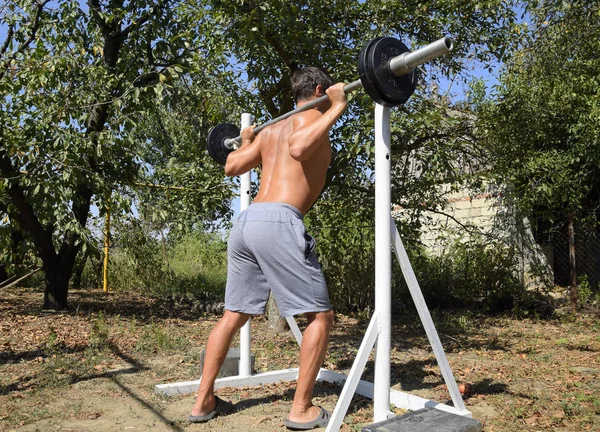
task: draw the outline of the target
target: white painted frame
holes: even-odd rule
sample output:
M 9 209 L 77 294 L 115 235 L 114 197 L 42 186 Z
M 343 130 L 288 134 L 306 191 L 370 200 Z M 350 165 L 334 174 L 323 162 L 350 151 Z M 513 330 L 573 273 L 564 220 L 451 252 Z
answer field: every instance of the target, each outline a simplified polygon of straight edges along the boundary
M 348 376 L 324 369 L 320 370 L 316 380 L 344 384 L 326 432 L 339 431 L 353 395 L 357 394 L 374 399 L 374 422 L 384 421 L 394 414 L 389 411 L 389 404 L 412 411 L 428 407 L 468 417 L 472 416 L 465 406 L 409 259 L 391 215 L 391 183 L 390 108 L 376 104 L 375 111 L 375 310 Z M 444 404 L 392 389 L 390 380 L 391 320 L 391 262 L 390 243 L 396 256 L 448 389 L 454 406 Z M 215 388 L 253 386 L 297 379 L 298 368 L 251 374 L 250 319 L 240 331 L 240 351 L 239 376 L 216 379 Z M 200 380 L 186 382 L 156 385 L 155 392 L 167 396 L 188 394 L 197 392 Z M 240 206 L 242 211 L 250 205 L 250 173 L 241 175 Z M 370 383 L 359 379 L 375 345 L 375 383 Z M 303 338 L 293 317 L 285 317 L 299 346 Z M 250 114 L 242 114 L 242 128 L 249 126 L 252 118 Z

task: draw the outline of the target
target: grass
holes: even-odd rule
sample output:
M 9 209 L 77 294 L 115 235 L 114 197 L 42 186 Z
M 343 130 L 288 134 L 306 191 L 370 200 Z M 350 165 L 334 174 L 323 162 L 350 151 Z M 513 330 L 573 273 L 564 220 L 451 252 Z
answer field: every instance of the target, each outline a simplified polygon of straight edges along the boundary
M 162 327 L 160 324 L 153 322 L 143 327 L 140 336 L 134 349 L 139 352 L 143 352 L 147 353 L 152 352 L 156 352 L 183 351 L 189 348 L 189 341 L 182 336 L 178 336 L 169 331 L 170 329 Z

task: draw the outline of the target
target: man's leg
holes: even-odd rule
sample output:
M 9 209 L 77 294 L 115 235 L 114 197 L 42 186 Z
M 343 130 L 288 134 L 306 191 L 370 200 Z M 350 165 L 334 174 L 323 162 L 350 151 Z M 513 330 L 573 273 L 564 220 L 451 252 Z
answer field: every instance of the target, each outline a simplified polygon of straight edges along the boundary
M 226 311 L 223 316 L 212 330 L 207 343 L 202 375 L 195 405 L 191 412 L 192 416 L 199 416 L 208 414 L 215 409 L 216 403 L 214 395 L 214 383 L 220 369 L 225 359 L 233 337 L 238 330 L 246 323 L 250 315 L 238 312 Z
M 289 416 L 289 420 L 296 422 L 305 422 L 313 420 L 319 415 L 320 410 L 312 404 L 312 398 L 315 381 L 326 354 L 329 336 L 333 324 L 334 314 L 333 309 L 325 312 L 309 313 L 306 314 L 308 324 L 303 335 L 300 351 L 300 359 L 299 374 L 294 398 L 291 410 Z

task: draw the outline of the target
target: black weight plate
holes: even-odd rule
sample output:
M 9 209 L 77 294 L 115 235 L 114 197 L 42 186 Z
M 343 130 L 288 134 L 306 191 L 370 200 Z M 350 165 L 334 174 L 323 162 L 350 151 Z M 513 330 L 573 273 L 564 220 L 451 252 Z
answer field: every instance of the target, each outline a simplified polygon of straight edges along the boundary
M 385 37 L 376 41 L 371 47 L 366 55 L 368 68 L 374 76 L 374 83 L 381 97 L 387 104 L 383 103 L 382 105 L 389 106 L 393 106 L 404 104 L 413 93 L 416 87 L 418 76 L 416 69 L 406 75 L 399 77 L 394 74 L 389 67 L 390 60 L 395 57 L 409 51 L 405 44 L 395 38 Z
M 364 89 L 374 102 L 384 105 L 386 101 L 380 93 L 375 83 L 375 75 L 373 70 L 368 64 L 368 55 L 375 43 L 383 38 L 379 37 L 372 40 L 363 47 L 359 55 L 358 70 L 360 79 Z
M 222 123 L 210 129 L 207 138 L 207 149 L 210 156 L 217 162 L 222 165 L 225 165 L 228 156 L 234 149 L 228 149 L 225 145 L 225 140 L 238 137 L 240 134 L 240 130 L 236 125 L 229 123 Z

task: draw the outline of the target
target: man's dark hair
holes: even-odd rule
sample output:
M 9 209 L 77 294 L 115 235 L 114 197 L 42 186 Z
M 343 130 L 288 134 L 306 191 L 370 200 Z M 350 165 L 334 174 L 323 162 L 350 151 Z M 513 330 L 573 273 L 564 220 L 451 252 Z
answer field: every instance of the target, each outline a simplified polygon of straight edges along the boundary
M 313 95 L 317 85 L 321 85 L 324 91 L 332 85 L 333 81 L 331 77 L 327 72 L 320 68 L 312 66 L 297 70 L 293 73 L 292 80 L 292 91 L 295 102 L 310 99 Z

